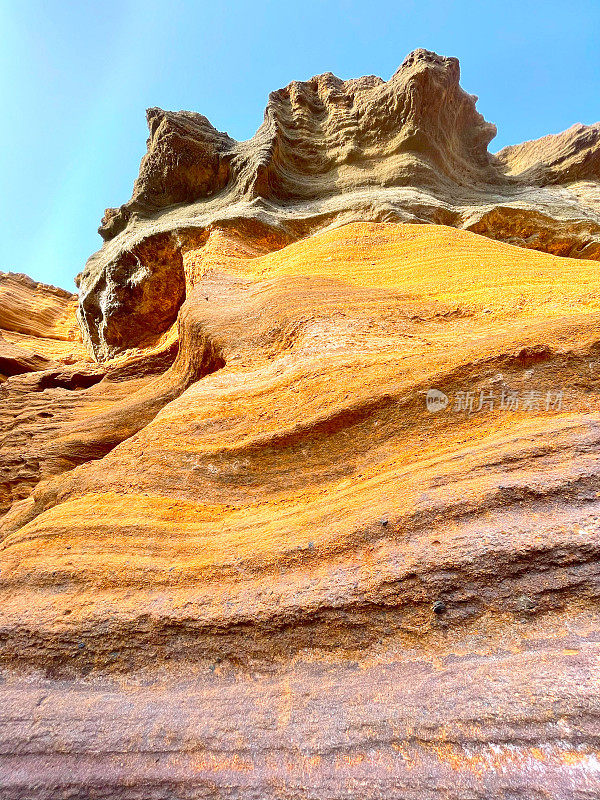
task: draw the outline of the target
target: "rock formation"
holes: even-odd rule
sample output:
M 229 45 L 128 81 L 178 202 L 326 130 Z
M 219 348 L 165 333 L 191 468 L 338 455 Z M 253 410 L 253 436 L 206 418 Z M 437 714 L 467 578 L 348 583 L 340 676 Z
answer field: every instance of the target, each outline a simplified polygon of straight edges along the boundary
M 183 294 L 174 272 L 181 274 L 181 257 L 186 235 L 194 235 L 216 225 L 257 224 L 288 242 L 330 226 L 355 221 L 431 222 L 464 228 L 497 239 L 562 256 L 600 259 L 600 197 L 598 193 L 598 126 L 577 126 L 564 134 L 504 150 L 495 157 L 486 150 L 496 131 L 475 109 L 476 98 L 460 89 L 458 61 L 419 49 L 411 54 L 387 83 L 373 76 L 344 82 L 329 73 L 305 82 L 296 82 L 270 95 L 264 122 L 251 140 L 239 143 L 214 128 L 203 115 L 148 110 L 149 140 L 131 200 L 119 209 L 108 209 L 99 230 L 107 244 L 89 260 L 81 278 L 80 322 L 88 345 L 98 357 L 107 357 L 141 341 L 142 334 L 159 335 L 174 321 Z M 118 318 L 133 329 L 122 337 Z M 166 296 L 161 287 L 165 281 L 177 288 Z M 149 320 L 146 308 L 154 308 L 154 321 Z M 159 294 L 166 306 L 157 313 Z
M 197 114 L 150 109 L 148 148 L 129 204 L 107 211 L 100 230 L 106 242 L 79 276 L 78 339 L 74 297 L 19 276 L 0 278 L 0 430 L 1 511 L 0 616 L 2 798 L 36 800 L 62 798 L 420 798 L 587 798 L 599 795 L 599 521 L 600 285 L 599 126 L 582 127 L 490 155 L 487 148 L 495 132 L 459 85 L 458 62 L 418 49 L 387 83 L 373 77 L 345 82 L 327 74 L 271 94 L 263 124 L 251 141 L 238 143 Z

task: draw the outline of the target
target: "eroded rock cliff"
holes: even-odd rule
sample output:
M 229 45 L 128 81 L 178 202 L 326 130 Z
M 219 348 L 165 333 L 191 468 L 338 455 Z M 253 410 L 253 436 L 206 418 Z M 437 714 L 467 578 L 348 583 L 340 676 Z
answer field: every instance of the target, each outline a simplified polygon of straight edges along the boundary
M 372 77 L 344 82 L 328 74 L 272 94 L 263 125 L 251 141 L 238 144 L 199 115 L 150 110 L 148 150 L 130 203 L 106 213 L 102 229 L 106 242 L 80 276 L 79 319 L 88 357 L 73 330 L 74 298 L 16 277 L 2 278 L 0 320 L 8 348 L 28 346 L 28 359 L 14 353 L 0 390 L 1 557 L 0 572 L 0 740 L 2 797 L 11 798 L 420 798 L 586 798 L 598 795 L 600 702 L 595 674 L 600 653 L 599 498 L 600 307 L 597 125 L 491 154 L 486 151 L 494 132 L 459 86 L 458 62 L 416 50 L 387 83 Z M 21 313 L 18 303 L 32 304 L 34 316 Z
M 410 54 L 388 82 L 372 76 L 345 82 L 328 73 L 270 94 L 263 124 L 251 140 L 240 143 L 217 131 L 201 114 L 148 110 L 149 139 L 131 201 L 117 209 L 108 209 L 99 230 L 107 244 L 90 259 L 81 277 L 80 319 L 88 347 L 99 357 L 111 356 L 140 339 L 141 331 L 158 336 L 172 323 L 182 298 L 175 272 L 187 237 L 215 225 L 256 223 L 289 241 L 349 221 L 430 222 L 458 227 L 515 244 L 563 256 L 600 259 L 600 197 L 598 187 L 598 126 L 576 126 L 566 133 L 489 154 L 487 148 L 497 130 L 476 111 L 476 98 L 461 90 L 458 60 L 419 49 Z M 119 319 L 130 320 L 132 330 L 123 338 L 119 332 Z M 166 297 L 160 285 L 166 281 L 178 288 Z M 166 307 L 157 312 L 156 296 L 161 295 Z M 149 319 L 148 308 L 155 308 L 154 320 Z

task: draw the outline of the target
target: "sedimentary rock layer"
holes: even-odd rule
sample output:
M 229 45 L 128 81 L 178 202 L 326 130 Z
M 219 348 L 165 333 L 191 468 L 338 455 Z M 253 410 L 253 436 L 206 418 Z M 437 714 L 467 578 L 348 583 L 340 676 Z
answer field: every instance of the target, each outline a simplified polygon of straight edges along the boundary
M 575 126 L 565 133 L 488 153 L 495 130 L 475 109 L 476 98 L 460 89 L 458 61 L 417 49 L 387 82 L 371 76 L 345 82 L 328 73 L 271 94 L 263 124 L 248 142 L 237 142 L 198 114 L 150 109 L 148 146 L 130 202 L 106 212 L 100 230 L 105 242 L 78 277 L 79 298 L 12 273 L 0 275 L 0 792 L 3 800 L 254 798 L 385 799 L 591 798 L 600 795 L 600 706 L 596 676 L 600 637 L 600 447 L 600 203 L 598 126 Z
M 6 427 L 24 431 L 18 398 L 63 409 L 62 427 L 38 440 L 40 473 L 3 518 L 0 575 L 0 660 L 6 677 L 1 692 L 0 784 L 6 798 L 104 797 L 108 798 L 297 797 L 339 798 L 592 797 L 598 793 L 598 699 L 594 676 L 599 638 L 598 421 L 600 349 L 600 264 L 522 249 L 448 226 L 368 223 L 347 224 L 289 244 L 259 224 L 218 227 L 182 238 L 181 263 L 187 293 L 176 322 L 153 347 L 137 348 L 89 368 L 101 379 L 92 386 L 40 390 L 17 376 L 4 383 Z M 425 399 L 433 387 L 448 397 L 448 405 L 432 414 Z
M 183 299 L 180 264 L 189 236 L 197 237 L 216 225 L 257 226 L 288 242 L 336 225 L 357 221 L 436 223 L 462 228 L 513 244 L 558 255 L 587 259 L 600 259 L 599 127 L 578 125 L 559 135 L 505 149 L 494 157 L 487 149 L 497 130 L 476 111 L 476 97 L 461 89 L 458 60 L 416 49 L 387 82 L 373 76 L 344 81 L 327 72 L 306 82 L 296 81 L 270 95 L 264 121 L 253 138 L 241 143 L 216 130 L 204 116 L 190 112 L 148 111 L 149 139 L 131 200 L 117 209 L 108 209 L 99 230 L 106 242 L 89 260 L 80 278 L 80 321 L 89 350 L 102 359 L 162 334 L 171 324 Z M 165 294 L 165 282 L 173 287 Z
M 37 283 L 22 274 L 0 273 L 0 383 L 9 376 L 40 370 L 86 357 L 75 316 L 77 307 L 77 296 L 55 287 Z

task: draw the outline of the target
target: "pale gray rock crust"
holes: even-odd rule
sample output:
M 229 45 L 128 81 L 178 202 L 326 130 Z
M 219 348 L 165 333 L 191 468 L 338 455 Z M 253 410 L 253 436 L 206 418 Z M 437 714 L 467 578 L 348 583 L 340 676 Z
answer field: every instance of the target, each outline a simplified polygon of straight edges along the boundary
M 221 224 L 249 223 L 282 233 L 288 240 L 352 221 L 392 221 L 451 225 L 514 244 L 564 256 L 600 259 L 600 125 L 576 125 L 564 133 L 506 148 L 494 156 L 487 149 L 497 130 L 476 111 L 477 98 L 461 89 L 459 62 L 419 48 L 409 55 L 388 82 L 373 76 L 344 81 L 328 73 L 291 85 L 270 94 L 263 123 L 253 138 L 242 143 L 217 130 L 200 114 L 149 109 L 147 116 L 150 134 L 131 200 L 118 209 L 107 209 L 99 230 L 106 243 L 89 260 L 79 279 L 80 296 L 79 319 L 87 346 L 96 358 L 104 359 L 162 333 L 174 320 L 185 293 L 181 259 L 181 234 Z

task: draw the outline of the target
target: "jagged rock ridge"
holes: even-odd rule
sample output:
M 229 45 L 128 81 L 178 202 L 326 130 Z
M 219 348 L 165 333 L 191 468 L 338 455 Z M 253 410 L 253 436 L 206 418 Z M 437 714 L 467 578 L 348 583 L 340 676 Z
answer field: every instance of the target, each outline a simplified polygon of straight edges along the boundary
M 182 236 L 185 232 L 243 220 L 265 227 L 290 241 L 332 225 L 359 220 L 443 223 L 506 241 L 564 256 L 591 258 L 600 257 L 600 210 L 598 183 L 598 127 L 581 126 L 551 139 L 507 149 L 494 158 L 487 149 L 497 130 L 476 111 L 476 98 L 461 90 L 458 60 L 419 49 L 410 54 L 388 82 L 372 76 L 343 82 L 329 72 L 306 82 L 296 82 L 270 95 L 263 125 L 249 142 L 237 142 L 214 128 L 204 116 L 188 112 L 148 111 L 149 140 L 131 200 L 118 209 L 108 209 L 99 229 L 107 244 L 90 259 L 82 275 L 80 319 L 88 346 L 100 358 L 122 350 L 121 319 L 139 331 L 124 335 L 133 344 L 162 333 L 173 322 L 183 295 L 178 289 L 163 316 L 152 321 L 143 310 L 166 282 L 177 282 L 172 268 L 180 260 Z M 139 296 L 140 315 L 130 294 L 125 302 L 116 287 L 129 285 Z M 537 153 L 541 161 L 531 164 L 528 152 Z M 156 259 L 152 253 L 158 249 L 164 255 Z M 165 274 L 164 258 L 172 265 Z
M 187 112 L 166 112 L 153 107 L 147 114 L 150 137 L 131 201 L 119 209 L 109 209 L 100 231 L 107 241 L 124 228 L 133 213 L 150 212 L 178 203 L 188 203 L 212 197 L 222 191 L 240 198 L 261 198 L 275 203 L 318 199 L 366 186 L 407 186 L 438 187 L 445 182 L 468 186 L 500 180 L 486 149 L 497 130 L 475 110 L 475 99 L 460 88 L 458 61 L 424 51 L 414 51 L 388 82 L 372 76 L 344 82 L 328 72 L 307 82 L 296 82 L 270 95 L 263 124 L 251 141 L 240 143 L 217 131 L 204 116 Z

